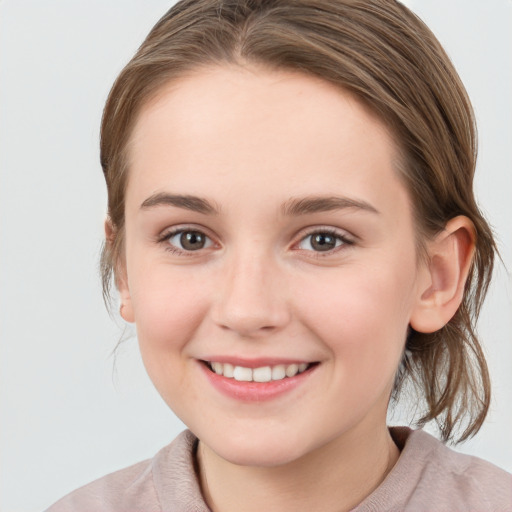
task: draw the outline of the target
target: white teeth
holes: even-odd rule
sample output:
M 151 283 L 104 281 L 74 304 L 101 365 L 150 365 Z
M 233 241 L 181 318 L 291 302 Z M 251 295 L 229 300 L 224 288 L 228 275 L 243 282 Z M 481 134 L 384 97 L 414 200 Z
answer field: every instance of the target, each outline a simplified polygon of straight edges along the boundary
M 265 366 L 267 367 L 262 367 L 253 369 L 253 375 L 252 377 L 255 382 L 269 382 L 271 379 L 272 375 L 272 371 L 270 366 Z
M 228 378 L 234 378 L 234 366 L 228 363 L 224 363 L 223 366 L 223 375 Z M 222 363 L 218 363 L 221 364 L 222 366 Z
M 246 381 L 248 382 L 253 380 L 253 373 L 252 369 L 239 366 L 236 366 L 234 369 L 233 376 L 235 380 L 240 381 Z
M 286 375 L 287 377 L 291 377 L 295 376 L 298 372 L 298 365 L 296 364 L 292 364 L 286 367 Z
M 255 368 L 253 369 L 240 366 L 235 366 L 228 363 L 213 362 L 209 364 L 211 368 L 217 375 L 222 375 L 227 378 L 232 378 L 238 381 L 250 382 L 252 381 L 261 383 L 280 380 L 292 377 L 306 370 L 310 366 L 306 363 L 284 365 L 268 366 Z
M 272 380 L 280 380 L 286 377 L 286 369 L 284 365 L 278 365 L 272 368 Z
M 222 363 L 217 362 L 213 362 L 212 364 L 212 368 L 214 372 L 220 375 L 224 374 L 223 373 L 223 367 Z

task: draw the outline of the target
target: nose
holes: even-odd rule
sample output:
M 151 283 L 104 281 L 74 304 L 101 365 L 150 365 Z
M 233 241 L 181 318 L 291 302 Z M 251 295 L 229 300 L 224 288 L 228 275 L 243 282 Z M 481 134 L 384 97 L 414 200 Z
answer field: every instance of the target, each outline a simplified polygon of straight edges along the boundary
M 241 336 L 249 338 L 259 336 L 282 329 L 290 320 L 290 311 L 287 299 L 283 273 L 279 268 L 277 263 L 270 258 L 262 255 L 251 254 L 245 256 L 241 255 L 226 263 L 226 270 L 219 275 L 220 284 L 219 288 L 220 292 L 212 308 L 212 316 L 215 323 L 223 329 L 234 332 Z

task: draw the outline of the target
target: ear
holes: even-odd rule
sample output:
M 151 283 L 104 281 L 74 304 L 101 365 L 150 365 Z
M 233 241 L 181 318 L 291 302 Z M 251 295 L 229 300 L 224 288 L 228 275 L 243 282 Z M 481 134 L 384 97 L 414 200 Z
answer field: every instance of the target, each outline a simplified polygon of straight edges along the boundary
M 119 261 L 113 261 L 114 269 L 113 268 L 116 287 L 119 291 L 121 304 L 120 307 L 120 312 L 121 316 L 125 321 L 133 323 L 134 321 L 134 317 L 132 303 L 128 283 L 125 258 L 124 254 L 119 257 Z M 104 225 L 106 243 L 111 251 L 111 253 L 116 240 L 117 234 L 110 218 L 108 216 Z
M 411 327 L 418 332 L 429 333 L 437 331 L 447 324 L 455 314 L 462 301 L 466 281 L 474 253 L 476 236 L 474 226 L 471 220 L 464 216 L 459 216 L 452 219 L 446 224 L 445 229 L 427 244 L 428 260 L 424 265 L 419 282 L 418 298 L 410 320 Z

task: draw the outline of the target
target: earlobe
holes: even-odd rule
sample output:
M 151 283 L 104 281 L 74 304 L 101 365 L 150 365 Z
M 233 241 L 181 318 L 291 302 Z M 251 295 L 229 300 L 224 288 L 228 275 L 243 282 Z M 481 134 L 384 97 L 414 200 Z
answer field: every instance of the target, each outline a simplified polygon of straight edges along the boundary
M 131 297 L 129 289 L 126 268 L 126 263 L 122 257 L 122 260 L 115 263 L 114 273 L 115 285 L 119 292 L 121 305 L 120 306 L 120 316 L 127 322 L 134 323 L 134 318 Z M 106 243 L 111 249 L 115 242 L 116 236 L 115 230 L 109 217 L 107 218 L 104 225 Z
M 127 322 L 132 323 L 135 321 L 133 311 L 132 303 L 130 294 L 129 289 L 127 284 L 126 273 L 124 275 L 116 278 L 117 287 L 119 291 L 121 304 L 120 307 L 120 314 L 123 319 Z
M 131 302 L 129 301 L 125 303 L 125 302 L 121 301 L 120 310 L 120 314 L 123 319 L 127 322 L 132 323 L 134 323 L 133 309 L 131 307 Z
M 437 235 L 435 239 L 428 243 L 427 250 L 429 259 L 425 264 L 420 278 L 417 301 L 411 316 L 410 324 L 413 329 L 419 332 L 428 333 L 434 332 L 446 325 L 455 314 L 462 301 L 465 286 L 474 253 L 475 243 L 475 230 L 472 221 L 464 216 L 458 216 L 449 221 L 442 232 Z

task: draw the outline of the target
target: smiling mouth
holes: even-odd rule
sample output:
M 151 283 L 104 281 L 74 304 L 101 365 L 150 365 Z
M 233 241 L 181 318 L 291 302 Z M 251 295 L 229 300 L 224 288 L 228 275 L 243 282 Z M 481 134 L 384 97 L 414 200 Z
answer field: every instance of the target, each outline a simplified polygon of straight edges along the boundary
M 208 369 L 220 376 L 242 382 L 257 382 L 262 383 L 274 381 L 278 381 L 293 377 L 307 371 L 319 363 L 305 363 L 281 364 L 269 366 L 264 366 L 256 368 L 250 368 L 227 363 L 203 361 Z

